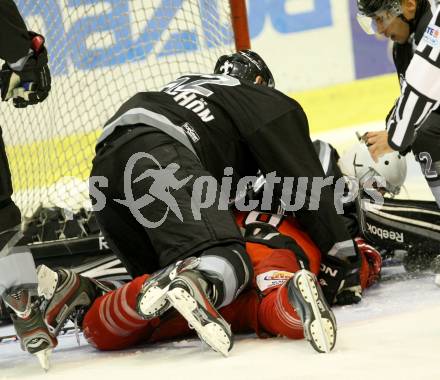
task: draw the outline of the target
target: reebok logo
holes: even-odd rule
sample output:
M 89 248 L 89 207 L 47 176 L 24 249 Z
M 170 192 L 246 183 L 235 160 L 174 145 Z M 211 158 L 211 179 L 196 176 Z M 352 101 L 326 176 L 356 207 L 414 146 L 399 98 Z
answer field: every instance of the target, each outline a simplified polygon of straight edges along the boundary
M 99 236 L 98 243 L 99 241 L 99 250 L 106 250 L 110 249 L 108 245 L 108 244 L 103 236 Z
M 404 242 L 404 236 L 403 232 L 398 232 L 381 228 L 367 223 L 367 228 L 369 233 L 373 235 L 377 236 L 381 239 L 393 240 L 397 242 L 402 243 Z

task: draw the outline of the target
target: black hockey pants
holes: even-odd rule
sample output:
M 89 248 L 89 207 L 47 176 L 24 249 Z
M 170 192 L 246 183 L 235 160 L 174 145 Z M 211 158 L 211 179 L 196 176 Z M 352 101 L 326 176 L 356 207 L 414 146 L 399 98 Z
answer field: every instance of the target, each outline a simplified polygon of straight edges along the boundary
M 12 188 L 11 175 L 5 149 L 5 145 L 2 136 L 2 132 L 0 127 L 0 232 L 16 226 L 21 222 L 21 218 L 17 208 L 11 199 L 12 192 L 13 192 Z
M 423 173 L 438 205 L 440 208 L 440 114 L 436 112 L 433 112 L 419 129 L 414 142 L 412 146 L 412 150 L 421 167 Z
M 105 177 L 108 181 L 108 187 L 99 187 L 106 199 L 105 207 L 94 207 L 99 225 L 110 247 L 119 257 L 133 277 L 147 273 L 151 273 L 179 260 L 192 256 L 201 256 L 203 271 L 211 273 L 211 279 L 216 278 L 220 284 L 217 289 L 223 289 L 223 305 L 228 304 L 249 282 L 252 277 L 252 265 L 246 253 L 243 238 L 230 211 L 218 209 L 217 199 L 211 206 L 199 209 L 201 218 L 195 218 L 194 209 L 197 205 L 192 196 L 197 178 L 211 175 L 204 168 L 196 156 L 182 144 L 165 134 L 146 126 L 124 126 L 115 131 L 112 135 L 97 147 L 97 153 L 93 163 L 91 178 Z

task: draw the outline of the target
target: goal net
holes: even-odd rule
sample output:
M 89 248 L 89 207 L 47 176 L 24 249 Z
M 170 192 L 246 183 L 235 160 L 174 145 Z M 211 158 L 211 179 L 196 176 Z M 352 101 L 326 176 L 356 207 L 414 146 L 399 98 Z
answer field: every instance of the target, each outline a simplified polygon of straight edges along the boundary
M 21 0 L 16 2 L 30 30 L 37 31 L 44 35 L 49 53 L 52 78 L 52 90 L 47 100 L 41 104 L 23 109 L 14 109 L 11 102 L 1 104 L 0 119 L 14 183 L 14 198 L 24 214 L 29 216 L 40 206 L 56 206 L 73 210 L 88 206 L 88 178 L 94 153 L 95 142 L 103 125 L 129 97 L 140 91 L 158 90 L 166 83 L 185 73 L 211 73 L 219 55 L 232 52 L 234 48 L 234 35 L 231 23 L 231 6 L 228 0 Z

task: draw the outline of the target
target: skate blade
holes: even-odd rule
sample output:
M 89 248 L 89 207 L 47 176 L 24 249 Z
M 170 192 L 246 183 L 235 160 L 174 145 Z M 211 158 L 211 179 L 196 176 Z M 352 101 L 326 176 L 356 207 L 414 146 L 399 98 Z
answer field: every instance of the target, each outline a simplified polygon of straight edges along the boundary
M 41 366 L 46 372 L 49 370 L 50 366 L 50 356 L 52 352 L 52 349 L 45 349 L 47 350 L 43 350 L 36 353 L 35 354 L 37 357 Z
M 318 290 L 312 274 L 303 269 L 295 279 L 295 285 L 302 295 L 304 301 L 308 303 L 311 307 L 313 315 L 313 319 L 309 327 L 309 329 L 305 328 L 305 336 L 311 343 L 315 350 L 321 353 L 328 353 L 334 348 L 336 337 L 336 326 L 331 319 L 323 316 L 324 313 L 332 313 L 331 309 L 327 308 L 320 298 Z
M 141 316 L 145 319 L 151 319 L 159 316 L 168 309 L 169 302 L 166 296 L 169 288 L 169 285 L 164 288 L 162 288 L 155 286 L 150 287 L 141 297 L 138 303 L 138 311 Z
M 193 313 L 197 310 L 198 305 L 194 298 L 186 291 L 180 288 L 176 288 L 168 292 L 167 297 L 172 305 L 188 322 L 191 327 L 195 329 L 202 341 L 203 341 L 215 351 L 220 353 L 227 358 L 231 345 L 231 340 L 220 325 L 214 322 L 208 321 L 207 325 L 203 325 L 201 320 Z
M 58 274 L 45 265 L 41 265 L 37 268 L 38 288 L 38 295 L 43 297 L 47 300 L 51 300 L 56 290 L 58 282 Z

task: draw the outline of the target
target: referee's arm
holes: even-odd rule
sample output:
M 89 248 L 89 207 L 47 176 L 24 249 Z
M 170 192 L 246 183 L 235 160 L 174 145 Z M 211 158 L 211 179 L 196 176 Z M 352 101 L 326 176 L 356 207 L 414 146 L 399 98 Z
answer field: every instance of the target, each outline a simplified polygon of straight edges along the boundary
M 411 61 L 406 72 L 404 81 L 401 88 L 401 95 L 387 123 L 388 135 L 388 144 L 395 150 L 402 151 L 409 147 L 413 141 L 415 132 L 423 123 L 433 110 L 439 106 L 440 98 L 440 8 L 439 8 L 427 28 L 423 37 L 418 46 L 414 56 Z

